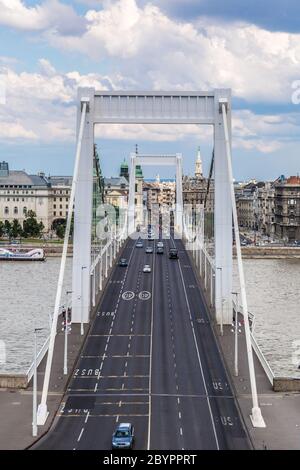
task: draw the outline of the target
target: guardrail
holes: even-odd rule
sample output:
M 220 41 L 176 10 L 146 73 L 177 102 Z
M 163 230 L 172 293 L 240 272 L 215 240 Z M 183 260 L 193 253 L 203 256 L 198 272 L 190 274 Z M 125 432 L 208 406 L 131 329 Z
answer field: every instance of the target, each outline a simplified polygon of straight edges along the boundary
M 49 335 L 48 337 L 40 350 L 37 355 L 37 367 L 39 366 L 46 354 L 48 350 L 50 337 Z M 28 383 L 29 383 L 34 373 L 34 361 L 33 361 L 26 374 Z
M 275 376 L 267 360 L 261 350 L 252 332 L 250 334 L 252 347 L 256 355 L 266 374 L 272 386 L 273 386 L 273 380 Z
M 275 375 L 267 360 L 264 355 L 259 346 L 254 336 L 255 320 L 255 315 L 251 312 L 248 311 L 248 315 L 250 322 L 251 328 L 250 335 L 252 347 L 259 361 L 265 372 L 267 377 L 273 387 L 273 380 L 275 376 Z M 233 300 L 233 308 L 236 313 L 236 304 Z M 242 308 L 238 306 L 238 311 L 241 312 Z

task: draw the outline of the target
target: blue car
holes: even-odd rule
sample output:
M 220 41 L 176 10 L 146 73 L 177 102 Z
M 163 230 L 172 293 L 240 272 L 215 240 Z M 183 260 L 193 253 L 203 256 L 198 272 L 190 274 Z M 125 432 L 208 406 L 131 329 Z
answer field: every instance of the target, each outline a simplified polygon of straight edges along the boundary
M 134 436 L 134 427 L 129 423 L 120 423 L 115 432 L 113 433 L 112 438 L 112 449 L 131 449 L 133 448 Z

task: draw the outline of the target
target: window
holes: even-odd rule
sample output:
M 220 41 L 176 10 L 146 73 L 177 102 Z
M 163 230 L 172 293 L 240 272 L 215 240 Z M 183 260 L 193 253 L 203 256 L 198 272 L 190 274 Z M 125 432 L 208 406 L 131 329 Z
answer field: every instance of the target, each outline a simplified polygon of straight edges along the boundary
M 62 198 L 60 198 L 60 202 L 62 202 Z
M 54 210 L 53 215 L 56 216 L 56 211 L 55 212 Z
M 56 204 L 53 205 L 54 209 L 56 209 Z
M 4 214 L 9 214 L 9 208 L 6 206 L 4 210 Z
M 62 211 L 60 211 L 60 216 L 62 216 Z
M 23 208 L 23 214 L 26 215 L 27 213 L 27 208 L 25 205 Z
M 14 214 L 18 214 L 18 207 L 15 206 L 14 209 Z
M 61 203 L 60 205 L 60 209 L 62 209 L 63 208 Z

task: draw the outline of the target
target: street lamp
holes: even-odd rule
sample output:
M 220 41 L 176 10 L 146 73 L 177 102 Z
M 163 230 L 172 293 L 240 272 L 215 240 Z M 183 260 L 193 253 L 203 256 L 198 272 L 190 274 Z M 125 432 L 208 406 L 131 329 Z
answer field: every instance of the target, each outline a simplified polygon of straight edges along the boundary
M 220 270 L 220 281 L 221 299 L 221 317 L 220 328 L 221 336 L 223 336 L 223 296 L 222 279 L 222 267 L 217 267 L 217 270 Z
M 34 331 L 34 364 L 33 385 L 33 410 L 32 431 L 32 436 L 35 437 L 37 436 L 37 333 L 45 328 L 35 328 Z
M 84 334 L 83 321 L 83 306 L 84 308 L 83 299 L 83 270 L 87 268 L 87 266 L 82 266 L 81 269 L 81 323 L 80 332 L 82 336 Z
M 235 317 L 235 343 L 234 362 L 234 374 L 237 378 L 238 374 L 238 292 L 232 292 L 232 294 L 236 296 L 236 300 Z
M 65 315 L 65 324 L 64 351 L 64 375 L 67 375 L 67 358 L 68 340 L 68 312 L 72 299 L 69 299 L 68 303 L 67 301 L 67 306 Z M 72 291 L 66 291 L 66 296 L 74 292 Z

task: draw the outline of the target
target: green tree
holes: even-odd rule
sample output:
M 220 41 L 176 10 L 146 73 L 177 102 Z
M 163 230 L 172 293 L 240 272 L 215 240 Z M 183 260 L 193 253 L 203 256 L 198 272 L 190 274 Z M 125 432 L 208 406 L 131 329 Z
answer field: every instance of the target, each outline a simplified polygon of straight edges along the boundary
M 58 238 L 63 239 L 65 234 L 66 222 L 62 222 L 64 223 L 57 224 L 56 229 L 56 234 Z
M 67 220 L 65 219 L 56 225 L 55 230 L 56 234 L 58 238 L 63 239 L 65 235 L 66 226 Z M 70 237 L 74 236 L 73 235 L 74 223 L 74 216 L 72 215 L 70 231 Z
M 4 231 L 5 235 L 9 237 L 10 239 L 11 237 L 11 228 L 12 230 L 11 224 L 10 222 L 6 220 L 4 224 Z
M 5 226 L 3 222 L 4 221 L 0 221 L 0 237 L 3 237 L 5 234 Z
M 34 211 L 31 210 L 27 212 L 26 217 L 23 224 L 23 236 L 27 238 L 28 237 L 40 237 L 44 228 L 44 224 L 42 222 L 38 222 L 36 218 L 36 215 Z
M 11 226 L 11 237 L 16 238 L 22 234 L 22 227 L 17 219 L 14 219 Z

